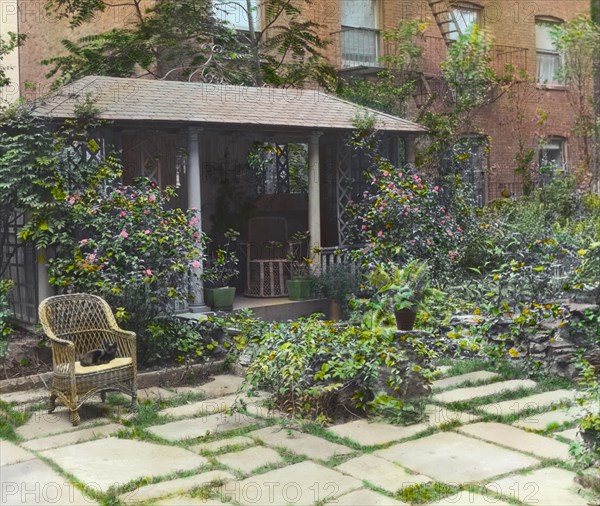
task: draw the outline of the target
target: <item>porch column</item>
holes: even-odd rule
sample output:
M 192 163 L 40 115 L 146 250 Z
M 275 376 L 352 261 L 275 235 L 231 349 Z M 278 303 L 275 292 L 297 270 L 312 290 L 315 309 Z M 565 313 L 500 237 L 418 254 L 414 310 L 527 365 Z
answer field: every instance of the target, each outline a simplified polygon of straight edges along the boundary
M 319 148 L 319 138 L 323 132 L 313 132 L 309 140 L 308 147 L 308 223 L 310 236 L 309 245 L 309 255 L 311 254 L 314 247 L 321 245 L 321 227 L 320 204 L 320 171 Z M 316 255 L 314 262 L 316 268 L 320 263 L 320 255 Z
M 406 163 L 410 164 L 413 168 L 415 165 L 415 144 L 416 136 L 410 134 L 405 137 L 405 149 Z
M 199 133 L 202 129 L 195 127 L 188 128 L 188 156 L 189 164 L 187 172 L 188 208 L 197 210 L 199 220 L 196 226 L 199 232 L 202 233 L 201 196 L 201 175 L 200 177 L 201 164 L 199 138 Z M 203 283 L 201 279 L 193 277 L 191 281 L 190 290 L 194 297 L 189 308 L 191 312 L 204 312 L 210 310 L 204 303 Z M 202 267 L 197 272 L 199 276 L 202 271 Z

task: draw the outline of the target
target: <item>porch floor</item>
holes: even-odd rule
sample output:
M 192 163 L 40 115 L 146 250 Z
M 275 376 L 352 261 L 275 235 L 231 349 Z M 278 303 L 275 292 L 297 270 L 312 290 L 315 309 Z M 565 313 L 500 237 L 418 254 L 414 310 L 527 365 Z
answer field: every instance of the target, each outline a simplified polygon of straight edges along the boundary
M 234 301 L 233 310 L 250 309 L 258 317 L 265 320 L 274 321 L 283 321 L 309 315 L 316 312 L 320 312 L 328 316 L 329 312 L 329 300 L 317 298 L 300 301 L 293 301 L 286 297 L 270 298 L 257 298 L 238 295 Z M 199 319 L 206 313 L 193 313 L 189 312 L 180 314 L 180 317 L 192 319 Z

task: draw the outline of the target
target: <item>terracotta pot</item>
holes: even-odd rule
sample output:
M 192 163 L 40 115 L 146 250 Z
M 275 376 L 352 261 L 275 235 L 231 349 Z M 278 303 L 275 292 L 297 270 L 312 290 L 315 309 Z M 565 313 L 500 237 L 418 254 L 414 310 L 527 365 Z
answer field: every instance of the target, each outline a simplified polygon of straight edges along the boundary
M 416 317 L 416 311 L 409 308 L 405 308 L 394 312 L 395 317 L 398 330 L 402 330 L 407 331 L 413 330 Z

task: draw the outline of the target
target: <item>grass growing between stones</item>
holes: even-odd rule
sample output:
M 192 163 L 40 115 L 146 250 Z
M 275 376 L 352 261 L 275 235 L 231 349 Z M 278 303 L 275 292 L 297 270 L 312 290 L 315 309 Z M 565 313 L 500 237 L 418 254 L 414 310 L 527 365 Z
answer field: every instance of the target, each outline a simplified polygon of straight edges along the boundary
M 14 442 L 21 440 L 17 434 L 16 435 L 15 429 L 27 422 L 31 415 L 31 412 L 18 409 L 15 407 L 4 401 L 0 401 L 0 439 L 5 439 Z
M 503 361 L 497 361 L 481 359 L 473 359 L 456 361 L 451 359 L 441 360 L 439 365 L 450 365 L 450 369 L 443 374 L 442 378 L 460 375 L 483 370 L 497 373 L 501 376 L 495 381 L 500 381 L 514 379 L 522 379 L 527 377 L 526 369 L 521 365 L 513 362 Z

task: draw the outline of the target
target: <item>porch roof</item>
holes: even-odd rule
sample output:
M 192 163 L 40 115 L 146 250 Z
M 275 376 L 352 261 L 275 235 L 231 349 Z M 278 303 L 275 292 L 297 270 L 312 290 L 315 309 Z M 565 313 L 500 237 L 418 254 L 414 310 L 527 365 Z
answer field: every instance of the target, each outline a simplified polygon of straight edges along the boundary
M 197 125 L 265 127 L 275 127 L 318 130 L 333 129 L 352 130 L 353 120 L 364 108 L 322 92 L 310 89 L 289 89 L 248 87 L 240 86 L 97 76 L 88 76 L 63 87 L 39 103 L 34 110 L 36 115 L 49 118 L 62 119 L 74 117 L 78 105 L 89 96 L 94 99 L 94 106 L 101 110 L 97 117 L 107 120 L 120 121 L 184 123 Z M 416 123 L 370 109 L 366 109 L 375 117 L 375 126 L 378 130 L 412 133 L 424 133 L 426 129 Z

